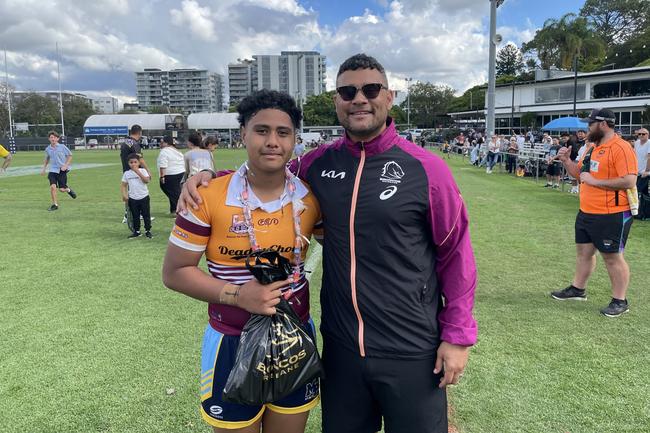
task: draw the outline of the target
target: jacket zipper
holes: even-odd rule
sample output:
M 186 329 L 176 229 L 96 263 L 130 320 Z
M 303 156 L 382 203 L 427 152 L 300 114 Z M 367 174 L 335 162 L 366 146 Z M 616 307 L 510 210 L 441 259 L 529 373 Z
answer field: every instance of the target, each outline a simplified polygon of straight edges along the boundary
M 355 235 L 354 224 L 356 211 L 356 207 L 361 176 L 365 162 L 365 149 L 363 143 L 361 143 L 361 156 L 359 165 L 357 169 L 351 202 L 351 206 L 349 227 L 350 239 L 350 250 L 351 258 L 350 271 L 351 293 L 353 305 L 358 321 L 358 342 L 361 357 L 365 357 L 364 340 L 364 324 L 358 305 L 356 293 L 356 256 Z

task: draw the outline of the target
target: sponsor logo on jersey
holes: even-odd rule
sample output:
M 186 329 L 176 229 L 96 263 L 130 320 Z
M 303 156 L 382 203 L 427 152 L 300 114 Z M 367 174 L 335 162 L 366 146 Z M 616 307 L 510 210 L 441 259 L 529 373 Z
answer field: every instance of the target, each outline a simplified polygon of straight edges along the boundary
M 239 214 L 233 214 L 232 217 L 232 222 L 229 231 L 236 234 L 244 234 L 248 233 L 248 225 L 247 225 L 243 215 Z
M 252 253 L 252 249 L 231 249 L 227 246 L 222 245 L 218 247 L 220 254 L 229 256 L 233 257 L 240 256 L 247 256 Z M 293 252 L 293 246 L 284 246 L 276 244 L 265 249 L 279 252 L 280 253 L 288 253 Z
M 317 379 L 312 382 L 308 383 L 307 382 L 305 389 L 306 389 L 305 396 L 305 401 L 311 400 L 317 397 L 318 395 L 318 381 Z
M 219 406 L 215 405 L 211 406 L 210 406 L 209 410 L 210 414 L 214 416 L 218 416 L 222 414 L 223 412 L 223 408 Z
M 321 174 L 321 177 L 332 178 L 330 179 L 335 179 L 339 178 L 340 179 L 344 179 L 346 174 L 346 172 L 340 172 L 338 173 L 334 170 L 323 170 Z
M 259 219 L 257 223 L 260 226 L 267 226 L 278 225 L 279 223 L 279 219 L 277 218 L 265 218 L 263 219 Z
M 185 239 L 188 239 L 189 236 L 187 234 L 176 228 L 173 229 L 173 230 L 175 234 L 176 234 L 181 237 Z
M 401 184 L 402 179 L 406 174 L 399 164 L 394 161 L 388 161 L 383 167 L 380 176 L 380 182 L 390 184 L 392 185 L 387 186 L 385 190 L 380 193 L 380 200 L 384 201 L 392 197 L 396 193 L 398 188 L 397 185 Z

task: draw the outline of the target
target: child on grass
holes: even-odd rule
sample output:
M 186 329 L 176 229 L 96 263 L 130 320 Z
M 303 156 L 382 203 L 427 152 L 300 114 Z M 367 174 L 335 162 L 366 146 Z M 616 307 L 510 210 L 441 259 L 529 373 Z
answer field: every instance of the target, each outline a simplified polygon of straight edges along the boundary
M 140 217 L 142 216 L 144 222 L 145 236 L 150 239 L 153 237 L 151 233 L 150 201 L 148 189 L 146 184 L 150 182 L 150 176 L 147 170 L 140 167 L 140 157 L 134 153 L 128 156 L 128 162 L 130 169 L 123 174 L 121 185 L 122 200 L 128 204 L 129 211 L 132 215 L 133 225 L 133 232 L 127 237 L 130 239 L 141 236 L 140 229 Z

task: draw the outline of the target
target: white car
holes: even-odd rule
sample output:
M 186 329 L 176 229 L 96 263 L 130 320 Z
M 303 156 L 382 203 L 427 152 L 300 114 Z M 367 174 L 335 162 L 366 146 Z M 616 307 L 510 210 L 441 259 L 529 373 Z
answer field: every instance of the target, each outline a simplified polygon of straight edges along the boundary
M 98 140 L 96 139 L 89 139 L 87 145 L 91 147 L 94 147 L 98 145 Z

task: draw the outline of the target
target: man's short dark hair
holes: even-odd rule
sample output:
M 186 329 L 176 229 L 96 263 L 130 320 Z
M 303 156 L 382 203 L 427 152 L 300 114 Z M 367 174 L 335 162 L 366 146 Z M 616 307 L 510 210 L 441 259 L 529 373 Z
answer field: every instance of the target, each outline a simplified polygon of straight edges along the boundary
M 373 69 L 379 71 L 382 75 L 387 84 L 387 78 L 384 67 L 373 57 L 369 56 L 364 53 L 360 53 L 352 56 L 345 60 L 340 66 L 337 75 L 337 79 L 343 73 L 347 71 L 355 71 L 361 69 Z
M 57 136 L 55 137 L 59 137 L 59 135 L 56 131 L 52 130 L 51 129 L 48 133 L 48 137 L 52 135 Z
M 128 161 L 134 160 L 138 160 L 139 162 L 140 158 L 139 155 L 135 153 L 132 153 L 128 155 L 127 160 Z
M 142 128 L 140 125 L 136 124 L 132 125 L 129 131 L 129 134 L 132 135 L 140 133 L 142 133 Z
M 174 146 L 175 146 L 174 141 L 172 136 L 168 135 L 162 137 L 161 142 L 163 142 L 169 145 Z
M 273 90 L 262 89 L 251 94 L 243 99 L 237 106 L 238 120 L 241 126 L 245 127 L 247 123 L 255 114 L 264 109 L 276 109 L 284 112 L 290 117 L 295 130 L 299 128 L 302 117 L 302 112 L 297 106 L 295 100 L 288 94 Z

